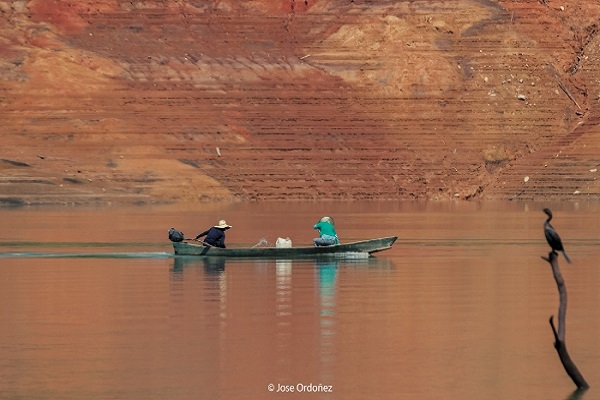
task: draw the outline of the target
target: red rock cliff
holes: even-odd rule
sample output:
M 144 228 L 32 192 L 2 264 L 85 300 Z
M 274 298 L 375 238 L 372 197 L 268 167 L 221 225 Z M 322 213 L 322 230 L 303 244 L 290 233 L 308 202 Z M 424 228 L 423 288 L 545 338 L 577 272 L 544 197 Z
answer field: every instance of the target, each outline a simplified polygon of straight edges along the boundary
M 600 3 L 588 1 L 524 0 L 387 1 L 381 0 L 222 0 L 202 1 L 33 0 L 0 3 L 0 109 L 3 146 L 0 151 L 0 203 L 7 205 L 57 203 L 143 203 L 222 200 L 339 199 L 559 199 L 600 198 L 600 187 L 595 182 L 600 161 L 599 112 L 600 90 L 598 25 L 600 20 Z

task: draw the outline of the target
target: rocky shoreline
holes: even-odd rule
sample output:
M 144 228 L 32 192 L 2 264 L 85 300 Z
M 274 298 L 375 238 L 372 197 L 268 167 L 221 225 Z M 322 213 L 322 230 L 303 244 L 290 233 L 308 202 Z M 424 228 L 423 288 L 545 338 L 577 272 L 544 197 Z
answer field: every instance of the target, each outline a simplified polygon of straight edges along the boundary
M 459 1 L 453 2 L 327 1 L 222 1 L 196 2 L 35 0 L 0 4 L 0 109 L 3 145 L 0 151 L 0 208 L 29 205 L 150 204 L 227 201 L 336 200 L 599 200 L 600 188 L 596 181 L 600 150 L 598 118 L 600 40 L 597 35 L 600 5 L 581 0 L 562 5 L 552 1 Z

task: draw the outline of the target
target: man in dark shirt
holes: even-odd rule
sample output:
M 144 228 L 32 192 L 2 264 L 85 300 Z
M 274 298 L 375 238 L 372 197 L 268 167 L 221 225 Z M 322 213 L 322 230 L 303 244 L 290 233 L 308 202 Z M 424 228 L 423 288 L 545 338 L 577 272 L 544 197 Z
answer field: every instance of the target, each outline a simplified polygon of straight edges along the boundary
M 216 225 L 201 233 L 194 238 L 194 240 L 198 240 L 201 237 L 206 236 L 203 242 L 211 246 L 225 248 L 225 230 L 232 228 L 227 224 L 225 220 L 220 220 L 218 225 Z

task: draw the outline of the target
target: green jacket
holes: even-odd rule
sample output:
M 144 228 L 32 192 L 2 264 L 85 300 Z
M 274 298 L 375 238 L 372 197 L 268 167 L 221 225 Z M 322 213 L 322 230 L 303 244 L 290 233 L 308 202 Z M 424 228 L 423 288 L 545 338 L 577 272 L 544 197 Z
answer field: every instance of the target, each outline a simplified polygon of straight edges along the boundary
M 327 222 L 323 222 L 321 221 L 314 225 L 314 229 L 318 229 L 320 237 L 323 237 L 324 235 L 331 236 L 336 238 L 336 242 L 339 243 L 339 239 L 338 239 L 336 231 L 333 225 L 332 225 Z

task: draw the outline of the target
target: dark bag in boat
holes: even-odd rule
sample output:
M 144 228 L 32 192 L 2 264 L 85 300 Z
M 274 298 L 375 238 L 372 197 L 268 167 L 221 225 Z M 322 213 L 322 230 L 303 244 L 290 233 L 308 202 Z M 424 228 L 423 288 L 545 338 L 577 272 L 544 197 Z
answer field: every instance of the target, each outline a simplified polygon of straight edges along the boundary
M 172 242 L 180 242 L 184 240 L 184 236 L 183 232 L 177 230 L 173 228 L 170 228 L 168 232 L 169 238 Z

